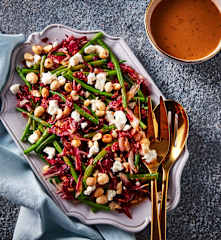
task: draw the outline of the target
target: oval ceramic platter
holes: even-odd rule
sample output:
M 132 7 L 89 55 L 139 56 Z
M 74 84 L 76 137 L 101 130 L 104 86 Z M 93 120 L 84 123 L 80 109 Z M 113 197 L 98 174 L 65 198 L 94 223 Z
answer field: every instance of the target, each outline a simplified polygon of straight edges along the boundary
M 19 46 L 14 49 L 11 60 L 11 68 L 8 80 L 1 93 L 2 105 L 0 116 L 0 118 L 16 143 L 21 148 L 22 152 L 28 145 L 20 141 L 20 140 L 26 121 L 19 112 L 15 111 L 16 102 L 16 98 L 10 93 L 9 88 L 13 83 L 17 83 L 22 81 L 15 71 L 16 65 L 21 63 L 25 52 L 30 51 L 32 44 L 43 44 L 42 39 L 47 38 L 49 42 L 56 41 L 61 41 L 67 35 L 73 35 L 77 37 L 85 35 L 90 39 L 99 31 L 79 31 L 66 26 L 55 24 L 47 27 L 41 32 L 34 33 L 30 35 L 25 43 Z M 126 215 L 115 212 L 103 212 L 93 213 L 85 204 L 75 204 L 69 201 L 61 199 L 56 193 L 56 190 L 54 186 L 44 179 L 41 170 L 44 164 L 34 154 L 24 156 L 28 161 L 34 172 L 58 206 L 69 216 L 73 216 L 77 218 L 85 224 L 110 224 L 127 231 L 134 232 L 140 231 L 147 226 L 151 219 L 151 202 L 148 200 L 138 205 L 132 209 L 132 219 L 129 219 Z M 151 96 L 155 104 L 157 104 L 159 100 L 159 96 L 162 94 L 143 67 L 126 43 L 122 38 L 114 37 L 108 35 L 104 32 L 104 40 L 111 48 L 116 55 L 121 59 L 127 60 L 127 64 L 131 66 L 147 79 L 147 83 L 151 91 Z M 169 210 L 174 209 L 178 203 L 180 198 L 180 180 L 183 169 L 189 155 L 187 148 L 186 148 L 174 166 L 171 172 L 170 178 L 168 198 L 169 198 L 168 207 Z

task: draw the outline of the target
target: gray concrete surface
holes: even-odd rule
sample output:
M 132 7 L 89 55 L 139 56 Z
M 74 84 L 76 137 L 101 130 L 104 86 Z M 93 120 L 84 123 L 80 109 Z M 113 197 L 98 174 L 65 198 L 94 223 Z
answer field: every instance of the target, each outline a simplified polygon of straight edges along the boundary
M 42 29 L 49 24 L 60 23 L 79 29 L 101 29 L 114 36 L 120 36 L 124 38 L 165 95 L 182 103 L 188 112 L 190 120 L 190 132 L 188 144 L 190 156 L 182 177 L 182 193 L 181 200 L 177 208 L 168 215 L 168 240 L 201 239 L 216 240 L 221 239 L 221 137 L 221 54 L 209 61 L 199 65 L 182 65 L 175 63 L 161 57 L 156 53 L 148 42 L 145 32 L 143 20 L 145 9 L 148 1 L 142 0 L 115 0 L 111 1 L 89 0 L 44 1 L 38 0 L 33 1 L 23 0 L 0 0 L 0 31 L 7 33 L 23 33 L 27 36 L 31 33 Z M 18 212 L 20 206 L 15 206 L 3 198 L 0 198 L 0 240 L 11 239 Z M 136 235 L 138 240 L 148 239 L 145 231 Z

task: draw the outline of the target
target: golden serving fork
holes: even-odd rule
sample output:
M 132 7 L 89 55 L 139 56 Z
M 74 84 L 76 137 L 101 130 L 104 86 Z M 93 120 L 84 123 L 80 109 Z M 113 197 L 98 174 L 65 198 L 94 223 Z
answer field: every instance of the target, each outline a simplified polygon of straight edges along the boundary
M 168 124 L 167 113 L 164 102 L 162 97 L 160 97 L 160 106 L 159 104 L 160 109 L 159 113 L 155 116 L 152 110 L 152 105 L 150 96 L 148 99 L 148 107 L 147 134 L 147 138 L 149 138 L 150 144 L 150 150 L 155 150 L 157 154 L 157 158 L 153 161 L 149 162 L 144 161 L 144 162 L 150 173 L 157 173 L 159 166 L 166 156 L 168 152 L 170 141 Z M 159 222 L 158 208 L 157 189 L 157 179 L 151 181 L 151 192 L 152 210 L 151 233 L 151 240 L 161 240 L 161 234 Z
M 169 151 L 165 159 L 162 163 L 163 172 L 162 185 L 162 190 L 160 214 L 161 236 L 162 240 L 166 240 L 166 217 L 167 195 L 168 185 L 169 173 L 171 168 L 182 152 L 186 142 L 188 136 L 189 128 L 189 124 L 188 117 L 183 107 L 178 103 L 172 100 L 166 100 L 165 105 L 168 112 L 168 116 L 170 128 L 170 146 Z M 161 110 L 159 105 L 154 110 L 154 112 L 157 116 Z

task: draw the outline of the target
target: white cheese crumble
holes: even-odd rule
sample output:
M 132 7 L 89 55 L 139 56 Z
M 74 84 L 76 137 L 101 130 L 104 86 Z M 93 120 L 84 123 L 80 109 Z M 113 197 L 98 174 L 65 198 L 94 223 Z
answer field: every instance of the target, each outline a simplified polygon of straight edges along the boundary
M 115 161 L 111 169 L 113 169 L 111 170 L 115 173 L 120 171 L 123 170 L 123 166 L 121 162 L 119 161 Z
M 50 99 L 49 104 L 47 111 L 50 115 L 55 115 L 59 113 L 61 109 L 60 109 L 58 105 L 58 101 L 56 100 L 51 100 Z
M 143 156 L 143 161 L 144 159 L 146 163 L 150 163 L 154 160 L 157 159 L 157 152 L 155 150 L 151 150 Z
M 96 186 L 94 185 L 92 186 L 88 186 L 86 190 L 84 191 L 84 195 L 85 195 L 89 196 L 96 188 Z
M 79 64 L 79 63 L 83 63 L 83 59 L 81 54 L 79 53 L 77 53 L 69 59 L 69 66 L 75 66 Z
M 97 141 L 94 141 L 92 146 L 90 147 L 88 155 L 88 158 L 92 157 L 93 155 L 99 152 L 99 145 Z
M 11 84 L 10 90 L 12 94 L 16 95 L 20 90 L 20 84 L 13 84 L 12 86 Z
M 108 201 L 112 201 L 113 199 L 116 195 L 116 191 L 114 190 L 107 190 L 107 195 Z
M 79 122 L 81 119 L 80 115 L 77 111 L 73 111 L 71 114 L 71 117 L 76 121 L 74 122 Z
M 102 72 L 100 74 L 99 72 L 96 76 L 96 79 L 95 88 L 101 91 L 105 90 L 104 89 L 105 84 L 106 80 L 106 73 Z
M 81 124 L 81 128 L 84 129 L 88 126 L 88 123 L 86 122 L 82 122 Z
M 115 121 L 114 120 L 115 125 L 118 130 L 122 130 L 124 128 L 127 121 L 126 115 L 125 115 L 123 111 L 119 110 L 121 111 L 117 111 L 114 113 Z
M 106 117 L 105 115 L 106 120 L 110 123 L 108 124 L 111 125 L 115 123 L 114 114 L 112 111 L 106 111 Z
M 123 129 L 123 131 L 127 131 L 131 129 L 131 125 L 127 124 L 126 124 Z
M 36 54 L 34 56 L 34 62 L 32 63 L 36 64 L 40 64 L 41 58 L 41 56 Z
M 34 62 L 32 61 L 26 61 L 26 64 L 28 68 L 31 68 L 34 64 Z
M 52 47 L 54 48 L 58 46 L 58 42 L 56 41 L 52 43 Z
M 53 159 L 56 153 L 55 148 L 53 147 L 47 147 L 42 151 L 48 155 L 48 159 Z
M 32 144 L 36 143 L 40 137 L 39 131 L 34 131 L 33 134 L 30 135 L 28 139 L 28 141 Z
M 65 84 L 66 80 L 66 78 L 62 76 L 59 76 L 57 79 L 60 85 L 63 86 Z
M 41 82 L 46 85 L 49 84 L 51 84 L 53 80 L 56 80 L 57 79 L 56 75 L 54 75 L 50 72 L 44 73 L 43 71 L 41 78 Z
M 87 77 L 87 82 L 89 85 L 93 85 L 95 80 L 96 80 L 96 78 L 95 73 L 90 72 Z

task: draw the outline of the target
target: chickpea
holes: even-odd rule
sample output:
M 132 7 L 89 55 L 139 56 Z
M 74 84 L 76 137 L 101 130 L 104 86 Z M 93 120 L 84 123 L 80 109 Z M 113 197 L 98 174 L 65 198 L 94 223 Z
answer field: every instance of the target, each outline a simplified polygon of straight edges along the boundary
M 70 192 L 74 192 L 74 188 L 73 187 L 69 187 L 66 189 Z
M 120 90 L 121 89 L 121 85 L 118 83 L 114 83 L 113 85 L 113 89 L 116 90 Z
M 44 114 L 45 110 L 42 106 L 39 106 L 35 108 L 34 112 L 34 116 L 39 117 L 40 117 Z
M 103 185 L 109 182 L 109 176 L 105 173 L 99 173 L 98 176 L 98 181 L 97 179 L 98 183 L 98 184 Z
M 53 90 L 57 90 L 60 86 L 60 85 L 58 80 L 53 80 L 51 84 L 50 85 L 50 89 Z
M 75 139 L 71 141 L 71 145 L 74 147 L 78 147 L 77 148 L 81 145 L 81 140 L 77 139 Z
M 125 169 L 126 172 L 129 172 L 130 168 L 130 164 L 128 162 L 124 162 L 123 165 Z
M 103 134 L 102 140 L 104 143 L 108 143 L 112 142 L 112 136 L 109 134 L 105 134 L 104 136 Z
M 108 201 L 107 196 L 103 195 L 97 198 L 96 199 L 96 203 L 99 204 L 106 204 Z
M 24 58 L 27 62 L 28 61 L 32 62 L 34 60 L 34 56 L 30 53 L 26 53 L 24 54 Z
M 112 130 L 111 134 L 113 138 L 117 138 L 118 136 L 117 131 L 116 130 Z
M 86 91 L 85 93 L 85 97 L 88 98 L 90 96 L 90 92 Z
M 48 89 L 44 87 L 44 89 L 43 87 L 41 93 L 43 98 L 47 98 L 49 95 L 49 90 Z
M 72 92 L 72 84 L 70 83 L 66 83 L 64 87 L 65 91 L 68 92 Z
M 94 177 L 88 177 L 86 180 L 86 184 L 89 186 L 94 186 L 96 183 L 96 178 Z
M 111 92 L 113 90 L 113 86 L 111 82 L 107 82 L 104 87 L 105 91 L 107 92 Z
M 103 195 L 104 193 L 104 189 L 100 187 L 99 187 L 95 190 L 94 195 L 94 197 L 97 198 Z
M 122 192 L 122 182 L 118 182 L 120 183 L 117 183 L 116 191 L 117 189 L 116 193 L 118 194 L 121 194 Z
M 49 44 L 49 45 L 44 46 L 43 49 L 45 53 L 49 53 L 52 49 L 53 48 L 52 45 Z
M 90 149 L 93 145 L 93 142 L 92 141 L 88 141 L 88 146 Z
M 102 134 L 100 133 L 98 133 L 94 135 L 92 139 L 93 141 L 97 141 L 101 139 L 102 138 Z
M 47 68 L 52 68 L 53 67 L 53 63 L 52 59 L 48 58 L 46 58 L 44 63 L 44 67 Z
M 103 111 L 107 110 L 106 109 L 105 103 L 101 101 L 98 101 L 96 105 L 98 106 L 96 106 L 98 110 Z
M 113 201 L 109 203 L 109 206 L 111 210 L 121 209 L 121 206 L 117 203 Z
M 70 114 L 71 110 L 71 108 L 67 106 L 65 106 L 63 113 L 64 115 L 68 116 Z
M 39 45 L 33 45 L 32 48 L 32 50 L 35 54 L 40 55 L 42 53 L 43 49 L 43 47 Z
M 33 72 L 31 72 L 26 75 L 26 80 L 32 84 L 36 84 L 38 81 L 38 75 Z
M 101 111 L 97 110 L 95 113 L 97 117 L 103 117 L 105 115 L 105 111 Z
M 41 97 L 41 95 L 39 91 L 37 90 L 32 90 L 31 92 L 32 96 L 37 97 Z
M 91 101 L 88 99 L 84 101 L 84 106 L 88 107 L 90 105 Z
M 49 169 L 49 165 L 45 165 L 42 169 L 43 174 L 46 173 Z
M 77 93 L 77 91 L 73 90 L 72 89 L 70 96 L 71 94 L 72 99 L 75 101 L 76 101 L 80 98 L 79 97 Z
M 107 58 L 109 55 L 109 51 L 106 49 L 101 49 L 103 50 L 99 51 L 99 57 L 103 59 Z

